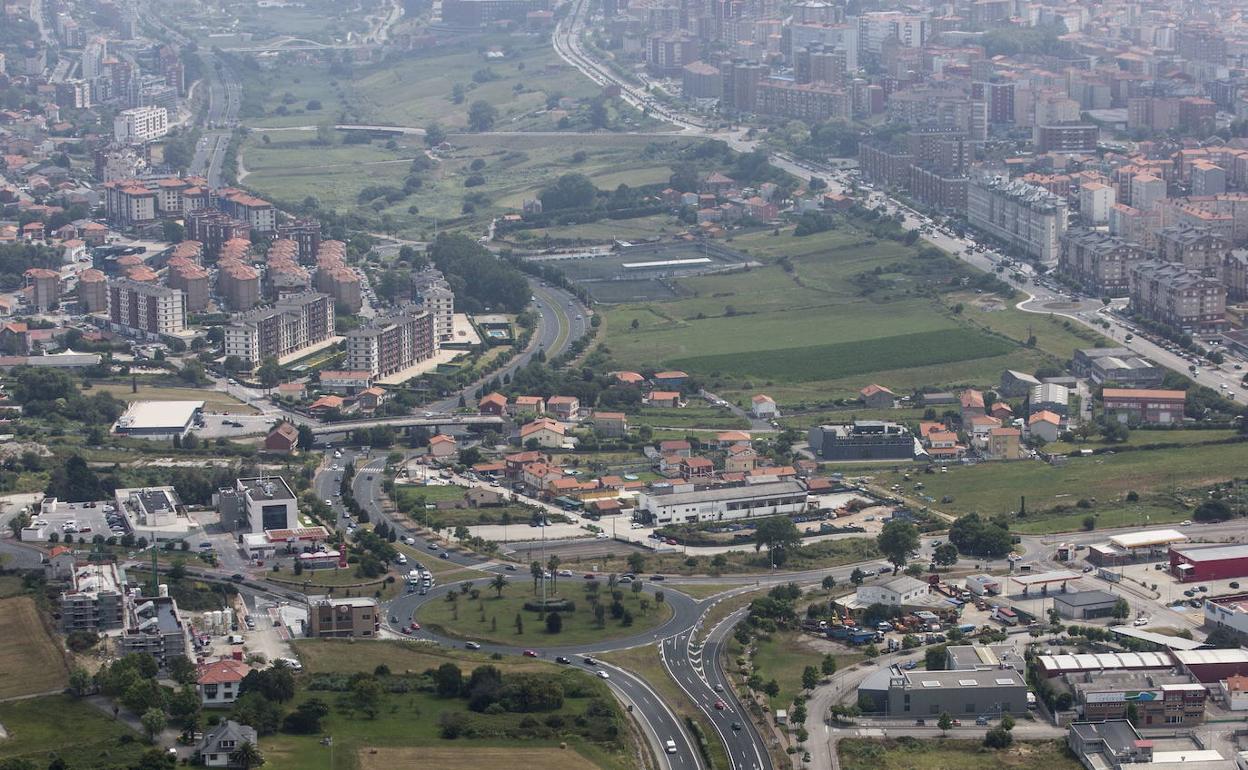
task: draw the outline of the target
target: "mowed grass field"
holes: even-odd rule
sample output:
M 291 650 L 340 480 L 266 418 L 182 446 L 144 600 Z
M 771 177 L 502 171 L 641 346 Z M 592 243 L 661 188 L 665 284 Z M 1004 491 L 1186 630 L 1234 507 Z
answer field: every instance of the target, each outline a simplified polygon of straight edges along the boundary
M 839 742 L 840 766 L 845 770 L 964 770 L 968 768 L 993 767 L 1005 770 L 1078 770 L 1082 766 L 1061 741 L 1017 741 L 1007 750 L 992 750 L 984 748 L 980 741 L 945 739 L 917 739 L 909 738 L 882 740 L 875 739 L 847 738 Z
M 205 411 L 235 414 L 255 414 L 256 410 L 224 392 L 202 389 L 151 385 L 139 383 L 137 391 L 133 391 L 130 383 L 100 383 L 96 382 L 86 393 L 105 391 L 124 401 L 158 401 L 201 400 L 205 402 Z
M 0 760 L 24 759 L 36 767 L 46 767 L 53 756 L 61 758 L 68 768 L 130 767 L 147 747 L 141 738 L 119 722 L 83 701 L 61 695 L 0 703 L 0 723 L 8 734 L 0 744 Z M 6 635 L 12 635 L 16 629 L 6 627 Z M 5 671 L 12 671 L 11 666 L 6 666 Z
M 1092 342 L 1040 315 L 1033 319 L 1002 300 L 973 318 L 963 293 L 940 293 L 960 267 L 949 261 L 919 258 L 917 251 L 892 241 L 878 241 L 849 223 L 835 230 L 797 239 L 787 227 L 777 236 L 766 230 L 735 238 L 729 246 L 764 266 L 732 273 L 676 279 L 685 297 L 616 305 L 605 309 L 606 342 L 616 362 L 627 368 L 679 368 L 703 376 L 717 393 L 736 399 L 763 390 L 785 405 L 854 396 L 860 388 L 875 381 L 901 393 L 923 386 L 946 388 L 995 384 L 1006 367 L 1028 371 L 1063 361 L 1075 347 L 1088 347 Z M 874 290 L 866 292 L 861 276 L 869 275 Z M 1029 325 L 1038 344 L 1026 346 Z
M 361 751 L 358 767 L 362 770 L 391 770 L 397 767 L 427 766 L 444 770 L 481 770 L 485 768 L 513 767 L 518 764 L 526 764 L 530 767 L 540 767 L 544 770 L 599 770 L 600 766 L 569 749 L 549 748 L 540 749 L 507 747 L 503 748 L 392 748 Z
M 25 596 L 16 596 L 0 600 L 0 616 L 6 617 L 5 632 L 0 637 L 0 699 L 54 691 L 62 689 L 68 684 L 68 671 L 57 642 L 46 631 L 39 617 L 38 610 L 32 598 Z

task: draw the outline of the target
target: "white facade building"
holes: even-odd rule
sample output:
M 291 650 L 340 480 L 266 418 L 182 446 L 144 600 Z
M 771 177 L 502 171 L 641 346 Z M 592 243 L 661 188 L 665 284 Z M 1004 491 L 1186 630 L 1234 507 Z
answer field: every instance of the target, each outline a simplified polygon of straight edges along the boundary
M 1060 253 L 1061 239 L 1067 228 L 1067 205 L 1065 200 L 1040 187 L 1020 181 L 991 176 L 975 179 L 968 187 L 968 221 L 971 226 L 1050 265 L 1056 265 Z
M 800 482 L 783 481 L 742 486 L 673 492 L 666 494 L 641 493 L 638 497 L 637 511 L 648 513 L 657 524 L 726 520 L 803 512 L 807 506 L 807 491 Z
M 115 140 L 121 144 L 142 144 L 164 136 L 168 133 L 169 127 L 168 110 L 163 107 L 146 106 L 123 110 L 114 118 L 114 130 Z
M 859 586 L 856 590 L 856 602 L 860 607 L 878 603 L 891 606 L 903 606 L 923 603 L 929 592 L 928 584 L 907 576 L 900 576 L 878 584 Z

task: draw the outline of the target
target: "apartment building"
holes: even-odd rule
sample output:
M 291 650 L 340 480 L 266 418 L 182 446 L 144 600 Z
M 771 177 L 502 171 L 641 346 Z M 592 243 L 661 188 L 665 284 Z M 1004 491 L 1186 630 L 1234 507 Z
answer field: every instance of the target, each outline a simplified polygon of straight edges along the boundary
M 31 306 L 38 311 L 46 311 L 54 308 L 59 304 L 60 296 L 60 275 L 57 271 L 43 268 L 29 268 L 24 273 L 24 277 L 31 290 Z
M 118 113 L 114 119 L 114 140 L 120 144 L 141 144 L 152 141 L 166 135 L 169 129 L 168 111 L 164 107 L 146 106 L 124 110 Z
M 199 312 L 207 309 L 209 296 L 209 273 L 201 267 L 184 258 L 176 258 L 178 262 L 171 260 L 168 266 L 166 282 L 169 287 L 182 291 L 185 296 L 186 310 L 190 312 Z
M 272 203 L 240 191 L 232 190 L 222 190 L 218 201 L 220 209 L 227 215 L 246 223 L 250 229 L 260 233 L 271 233 L 276 231 L 276 210 Z
M 415 301 L 419 306 L 433 315 L 435 333 L 439 342 L 445 343 L 453 339 L 454 294 L 441 272 L 432 268 L 427 268 L 412 275 L 412 283 Z
M 218 265 L 216 290 L 227 309 L 236 312 L 246 311 L 258 305 L 261 297 L 260 286 L 260 274 L 254 267 L 237 260 L 222 260 Z
M 347 333 L 346 338 L 347 348 L 346 369 L 353 371 L 365 371 L 376 377 L 385 377 L 402 371 L 433 356 L 438 348 L 433 315 L 413 302 L 385 313 L 380 313 L 363 326 Z
M 224 347 L 226 356 L 237 356 L 251 368 L 258 366 L 267 358 L 283 359 L 331 339 L 334 335 L 334 312 L 332 300 L 328 295 L 314 292 L 286 296 L 270 307 L 256 309 L 234 317 L 224 330 Z
M 968 221 L 971 226 L 1047 264 L 1057 264 L 1061 249 L 1061 239 L 1067 228 L 1067 205 L 1064 199 L 1034 185 L 994 176 L 972 179 L 968 187 L 967 206 Z
M 363 597 L 332 597 L 322 596 L 308 596 L 309 610 L 309 620 L 306 631 L 308 638 L 371 638 L 377 635 L 380 628 L 380 614 L 376 600 Z
M 1221 278 L 1223 274 L 1226 260 L 1231 252 L 1231 245 L 1228 240 L 1207 228 L 1194 226 L 1187 224 L 1178 224 L 1162 228 L 1157 232 L 1158 248 L 1158 256 L 1162 261 L 1180 265 L 1186 269 L 1206 277 Z
M 1041 124 L 1033 127 L 1033 142 L 1036 153 L 1090 153 L 1097 149 L 1099 131 L 1096 125 L 1088 124 Z
M 769 78 L 761 81 L 758 86 L 756 112 L 760 114 L 801 119 L 811 121 L 852 118 L 853 108 L 852 96 L 841 87 L 820 83 L 798 83 L 787 79 Z
M 1146 261 L 1134 265 L 1130 271 L 1130 299 L 1132 308 L 1143 316 L 1191 334 L 1204 333 L 1220 333 L 1227 328 L 1225 309 L 1226 288 L 1219 280 L 1204 276 L 1179 264 L 1159 261 Z
M 61 632 L 66 634 L 76 631 L 101 632 L 124 627 L 125 614 L 124 575 L 113 562 L 76 564 L 73 569 L 70 588 L 61 593 L 59 600 L 59 627 Z
M 180 290 L 125 278 L 115 278 L 108 281 L 108 316 L 111 327 L 123 333 L 145 337 L 154 337 L 182 334 L 186 328 L 185 294 Z
M 203 208 L 191 211 L 185 216 L 186 237 L 202 243 L 204 256 L 209 262 L 217 260 L 225 243 L 239 239 L 250 239 L 250 226 L 246 223 L 236 219 L 216 209 Z
M 104 183 L 106 216 L 109 224 L 117 228 L 128 228 L 154 223 L 157 217 L 156 192 L 132 180 L 119 180 Z
M 94 268 L 90 268 L 80 273 L 78 278 L 77 293 L 80 312 L 87 313 L 106 311 L 108 302 L 107 279 L 103 272 Z
M 142 596 L 131 598 L 127 605 L 126 625 L 118 642 L 121 655 L 150 653 L 163 670 L 172 658 L 181 656 L 191 658 L 191 652 L 188 629 L 180 617 L 176 602 L 169 596 Z
M 1135 244 L 1101 231 L 1082 228 L 1072 228 L 1062 238 L 1058 269 L 1065 276 L 1081 285 L 1085 291 L 1096 296 L 1120 297 L 1129 294 L 1129 271 L 1132 266 L 1146 259 L 1145 251 Z

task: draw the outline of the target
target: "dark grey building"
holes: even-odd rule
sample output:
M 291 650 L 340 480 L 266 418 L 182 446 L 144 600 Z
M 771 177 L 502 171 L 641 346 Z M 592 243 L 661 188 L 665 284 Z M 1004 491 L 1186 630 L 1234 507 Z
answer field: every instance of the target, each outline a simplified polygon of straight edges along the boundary
M 1060 616 L 1071 619 L 1089 619 L 1102 618 L 1111 616 L 1118 597 L 1105 591 L 1099 590 L 1089 590 L 1053 595 L 1054 608 Z
M 151 653 L 155 658 L 163 669 L 171 657 L 186 656 L 192 659 L 187 628 L 180 618 L 176 604 L 172 598 L 166 596 L 134 598 L 129 609 L 126 626 L 120 639 L 120 648 L 123 655 L 133 653 Z
M 819 458 L 827 460 L 912 460 L 916 454 L 915 439 L 904 426 L 892 422 L 865 421 L 856 421 L 851 425 L 825 425 L 811 428 L 808 434 L 809 447 Z
M 1161 387 L 1164 375 L 1164 369 L 1148 359 L 1143 358 L 1126 348 L 1096 348 L 1075 351 L 1072 367 L 1077 375 L 1088 378 L 1095 384 L 1113 382 L 1125 388 L 1141 388 L 1145 389 Z
M 969 670 L 935 671 L 905 671 L 896 667 L 870 676 L 859 686 L 859 696 L 875 704 L 876 710 L 893 717 L 934 718 L 945 712 L 957 718 L 996 717 L 1006 713 L 1021 714 L 1026 712 L 1028 688 L 1020 672 L 1007 665 Z

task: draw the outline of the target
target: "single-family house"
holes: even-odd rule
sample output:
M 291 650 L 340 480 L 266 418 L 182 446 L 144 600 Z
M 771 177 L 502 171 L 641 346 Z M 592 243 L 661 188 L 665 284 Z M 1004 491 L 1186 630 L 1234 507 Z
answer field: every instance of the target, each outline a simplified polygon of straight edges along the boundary
M 252 670 L 251 666 L 241 661 L 226 658 L 202 664 L 198 669 L 196 683 L 202 706 L 207 707 L 218 707 L 232 705 L 240 694 L 241 683 L 248 673 Z
M 931 430 L 924 437 L 926 451 L 930 459 L 937 462 L 946 462 L 959 460 L 964 456 L 966 448 L 958 443 L 958 437 L 955 432 L 946 430 Z
M 876 384 L 871 384 L 861 389 L 859 393 L 860 400 L 867 408 L 876 409 L 887 409 L 893 407 L 896 399 L 896 395 L 891 390 L 884 386 Z
M 526 447 L 535 446 L 546 448 L 562 448 L 566 441 L 566 431 L 562 424 L 552 419 L 546 418 L 540 418 L 522 426 L 519 433 L 521 444 Z
M 507 397 L 499 393 L 495 392 L 487 395 L 481 398 L 478 403 L 478 410 L 481 415 L 487 415 L 502 416 L 506 412 L 508 404 Z
M 232 720 L 227 720 L 207 731 L 198 747 L 197 753 L 205 767 L 232 768 L 243 766 L 236 760 L 238 749 L 246 743 L 258 747 L 256 730 L 249 726 L 240 724 Z
M 645 382 L 645 378 L 639 373 L 631 371 L 618 371 L 611 374 L 619 384 L 628 385 L 640 385 Z
M 532 463 L 545 462 L 549 459 L 545 453 L 535 450 L 528 450 L 504 456 L 505 470 L 506 477 L 513 480 L 521 480 L 524 468 Z
M 627 416 L 622 412 L 594 411 L 592 418 L 594 430 L 606 437 L 622 437 L 627 435 L 628 429 Z
M 674 455 L 681 457 L 688 457 L 692 456 L 692 445 L 688 440 L 680 439 L 663 440 L 659 444 L 659 450 L 660 454 L 665 456 Z
M 44 566 L 45 578 L 50 582 L 69 581 L 73 579 L 77 562 L 76 555 L 73 549 L 65 546 L 57 545 L 50 550 Z
M 319 418 L 324 416 L 331 411 L 342 411 L 345 401 L 341 396 L 333 395 L 323 395 L 309 405 L 308 410 L 311 415 Z
M 990 430 L 987 443 L 984 450 L 986 456 L 991 459 L 998 460 L 1016 460 L 1020 458 L 1021 440 L 1021 432 L 1018 428 L 1006 427 L 998 427 Z
M 302 400 L 307 397 L 307 387 L 306 383 L 300 382 L 288 382 L 279 384 L 276 389 L 279 397 L 292 399 L 297 401 Z
M 773 419 L 780 415 L 775 402 L 771 397 L 764 394 L 755 394 L 751 400 L 751 413 L 755 418 L 768 420 Z
M 652 407 L 672 408 L 676 408 L 680 406 L 680 393 L 673 391 L 662 391 L 656 390 L 650 392 L 646 398 L 646 402 Z
M 725 472 L 732 473 L 746 473 L 755 469 L 758 459 L 758 453 L 748 444 L 737 444 L 730 447 L 727 451 L 724 468 Z
M 967 389 L 962 392 L 959 398 L 961 413 L 961 417 L 964 423 L 976 416 L 984 416 L 986 413 L 984 396 L 982 392 L 974 389 Z
M 377 386 L 372 386 L 358 393 L 356 398 L 356 402 L 359 408 L 364 411 L 369 413 L 374 412 L 378 409 L 385 403 L 387 392 L 383 389 Z
M 747 431 L 733 430 L 720 432 L 716 436 L 716 446 L 721 449 L 726 449 L 738 444 L 750 444 L 752 440 L 751 436 Z
M 1042 439 L 1047 443 L 1056 441 L 1060 433 L 1061 427 L 1061 417 L 1053 412 L 1047 410 L 1043 410 L 1031 415 L 1028 419 L 1028 431 L 1030 436 Z
M 651 379 L 652 383 L 657 387 L 670 387 L 679 388 L 683 386 L 688 379 L 688 375 L 686 372 L 677 370 L 668 370 L 654 373 Z
M 988 415 L 1005 422 L 1013 419 L 1014 413 L 1012 408 L 1006 401 L 998 400 L 992 403 L 988 410 Z
M 579 399 L 573 396 L 566 396 L 556 395 L 548 399 L 546 403 L 546 408 L 559 420 L 570 422 L 579 419 L 580 409 Z
M 429 441 L 429 456 L 435 460 L 446 461 L 452 461 L 457 457 L 458 447 L 456 439 L 452 436 L 445 434 L 439 434 L 431 437 Z
M 687 457 L 681 459 L 680 466 L 680 474 L 685 480 L 704 479 L 711 479 L 714 475 L 714 465 L 712 461 L 706 458 L 700 457 Z
M 517 416 L 541 416 L 545 411 L 545 401 L 539 396 L 524 395 L 516 397 L 512 407 L 512 413 Z
M 290 454 L 296 450 L 298 443 L 298 430 L 292 423 L 282 422 L 273 428 L 265 438 L 264 447 L 266 451 L 285 454 Z

